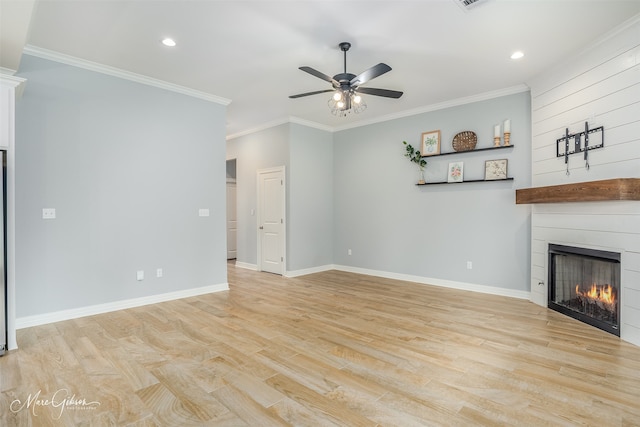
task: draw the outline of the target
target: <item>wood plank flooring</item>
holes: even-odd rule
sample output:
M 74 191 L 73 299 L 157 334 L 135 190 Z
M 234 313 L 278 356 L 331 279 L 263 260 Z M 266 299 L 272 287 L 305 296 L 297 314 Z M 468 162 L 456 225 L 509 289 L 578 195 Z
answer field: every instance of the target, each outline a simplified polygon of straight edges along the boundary
M 291 278 L 239 269 L 229 264 L 229 291 L 18 330 L 18 349 L 0 358 L 0 426 L 13 426 L 521 426 L 640 426 L 640 349 L 599 330 L 523 300 L 466 292 L 336 271 Z

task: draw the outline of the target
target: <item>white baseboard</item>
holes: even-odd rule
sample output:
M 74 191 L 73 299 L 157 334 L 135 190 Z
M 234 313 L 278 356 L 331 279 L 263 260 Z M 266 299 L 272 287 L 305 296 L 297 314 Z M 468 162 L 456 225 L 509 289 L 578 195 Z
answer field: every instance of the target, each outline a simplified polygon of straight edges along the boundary
M 337 270 L 373 276 L 413 282 L 421 284 L 437 286 L 455 289 L 477 292 L 488 294 L 511 297 L 528 300 L 530 297 L 530 292 L 476 284 L 461 282 L 411 275 L 373 270 L 356 267 L 337 265 L 332 266 Z
M 222 291 L 229 290 L 228 283 L 214 285 L 184 290 L 149 296 L 84 307 L 36 315 L 17 318 L 15 323 L 16 329 L 20 329 L 93 315 L 136 307 L 173 300 Z
M 332 264 L 327 265 L 303 269 L 290 271 L 286 271 L 284 275 L 286 277 L 292 278 L 295 277 L 311 274 L 332 270 L 336 269 L 336 266 Z
M 235 265 L 236 267 L 250 270 L 257 271 L 257 265 L 238 261 L 236 259 Z

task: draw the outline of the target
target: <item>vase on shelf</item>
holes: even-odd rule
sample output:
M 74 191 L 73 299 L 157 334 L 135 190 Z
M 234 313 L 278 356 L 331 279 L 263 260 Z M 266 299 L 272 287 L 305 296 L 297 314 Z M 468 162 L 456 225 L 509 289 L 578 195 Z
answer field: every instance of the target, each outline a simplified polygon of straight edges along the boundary
M 425 178 L 424 172 L 424 168 L 419 168 L 418 180 L 418 184 L 424 184 L 426 183 Z

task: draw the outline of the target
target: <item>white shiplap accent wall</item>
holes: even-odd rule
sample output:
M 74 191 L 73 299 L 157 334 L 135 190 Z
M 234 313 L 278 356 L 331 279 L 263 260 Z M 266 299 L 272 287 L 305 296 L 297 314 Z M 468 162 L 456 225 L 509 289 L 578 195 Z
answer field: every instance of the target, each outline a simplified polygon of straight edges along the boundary
M 618 29 L 557 68 L 549 71 L 530 82 L 532 102 L 532 183 L 533 187 L 592 181 L 615 178 L 640 178 L 640 16 L 636 16 Z M 549 243 L 553 243 L 619 252 L 622 257 L 621 288 L 621 338 L 640 346 L 640 201 L 615 201 L 554 204 L 537 204 L 532 206 L 532 237 L 531 300 L 545 307 L 547 303 L 547 249 Z M 583 131 L 586 120 L 591 128 L 604 125 L 604 148 L 590 151 L 588 171 L 582 154 L 569 155 L 569 176 L 563 158 L 556 158 L 556 140 L 564 135 L 566 127 L 572 133 Z

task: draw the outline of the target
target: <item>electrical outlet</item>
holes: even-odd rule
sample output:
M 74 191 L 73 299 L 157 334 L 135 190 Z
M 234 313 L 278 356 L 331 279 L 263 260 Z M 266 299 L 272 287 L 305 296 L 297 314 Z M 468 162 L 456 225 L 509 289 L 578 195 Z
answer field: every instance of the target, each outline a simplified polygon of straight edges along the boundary
M 53 208 L 43 208 L 42 211 L 42 218 L 45 219 L 55 219 L 56 217 L 56 210 Z
M 162 268 L 158 268 L 156 271 L 156 277 L 159 278 L 163 277 L 163 270 Z
M 140 281 L 144 280 L 144 271 L 141 270 L 136 272 L 136 277 L 137 281 Z
M 352 254 L 352 250 L 350 249 L 348 249 L 348 255 L 351 256 Z
M 473 268 L 472 261 L 467 261 L 466 265 L 467 269 L 471 270 Z

